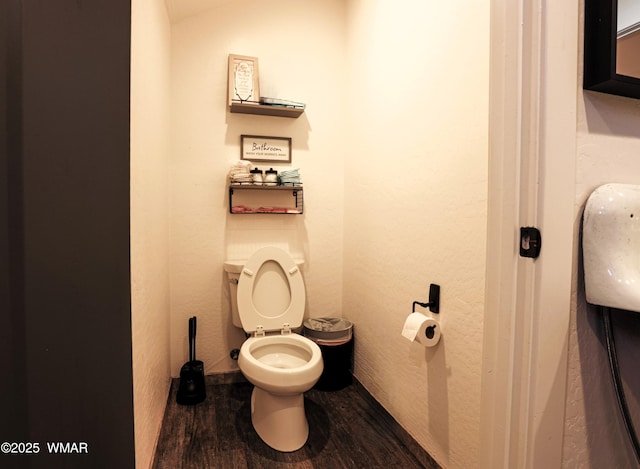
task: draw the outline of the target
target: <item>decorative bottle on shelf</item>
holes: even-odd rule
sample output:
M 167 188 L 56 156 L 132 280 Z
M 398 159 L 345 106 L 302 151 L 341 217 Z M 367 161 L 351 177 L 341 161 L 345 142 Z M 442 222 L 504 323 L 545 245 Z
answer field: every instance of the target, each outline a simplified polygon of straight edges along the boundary
M 252 176 L 252 180 L 254 185 L 263 185 L 263 172 L 259 168 L 255 168 L 250 171 L 250 172 Z
M 271 168 L 265 172 L 264 183 L 264 185 L 271 186 L 276 186 L 277 184 L 277 171 L 272 168 Z

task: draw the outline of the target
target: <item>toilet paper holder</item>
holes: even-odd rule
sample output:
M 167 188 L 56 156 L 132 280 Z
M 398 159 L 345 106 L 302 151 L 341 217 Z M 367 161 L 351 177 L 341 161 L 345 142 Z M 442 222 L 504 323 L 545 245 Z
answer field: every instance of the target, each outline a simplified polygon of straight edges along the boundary
M 436 284 L 430 284 L 429 291 L 429 302 L 427 303 L 417 301 L 413 301 L 412 312 L 415 312 L 416 304 L 424 308 L 429 308 L 431 312 L 438 314 L 439 313 L 440 295 L 440 286 Z

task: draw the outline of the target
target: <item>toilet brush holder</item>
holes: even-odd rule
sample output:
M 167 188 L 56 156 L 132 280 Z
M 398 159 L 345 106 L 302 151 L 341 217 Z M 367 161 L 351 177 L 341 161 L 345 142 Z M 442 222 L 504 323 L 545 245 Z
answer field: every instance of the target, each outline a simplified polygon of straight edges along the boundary
M 180 373 L 180 381 L 176 400 L 178 404 L 185 405 L 193 405 L 203 401 L 206 396 L 206 391 L 204 377 L 204 366 L 202 361 L 196 359 L 196 332 L 197 320 L 195 316 L 189 319 L 189 361 L 182 366 Z

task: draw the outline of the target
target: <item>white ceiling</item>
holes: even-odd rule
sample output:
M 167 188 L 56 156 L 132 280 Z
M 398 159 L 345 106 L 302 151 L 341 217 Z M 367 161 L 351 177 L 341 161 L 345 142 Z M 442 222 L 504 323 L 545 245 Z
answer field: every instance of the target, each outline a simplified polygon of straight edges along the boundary
M 230 3 L 235 0 L 165 0 L 165 2 L 171 23 L 175 23 L 178 22 L 185 18 L 205 11 L 214 8 Z

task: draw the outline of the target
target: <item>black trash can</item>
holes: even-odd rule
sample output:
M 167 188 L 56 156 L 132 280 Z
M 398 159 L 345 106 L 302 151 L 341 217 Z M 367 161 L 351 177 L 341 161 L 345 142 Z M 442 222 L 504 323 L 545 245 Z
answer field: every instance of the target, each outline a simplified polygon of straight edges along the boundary
M 342 318 L 322 317 L 324 318 L 311 318 L 304 321 L 304 335 L 318 345 L 322 352 L 324 367 L 322 374 L 314 388 L 326 391 L 332 391 L 344 388 L 352 383 L 353 337 L 353 326 L 351 322 Z

